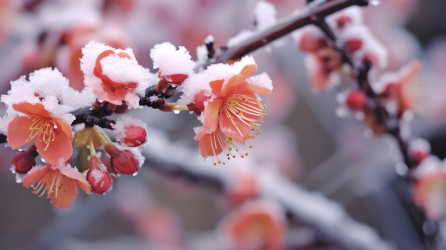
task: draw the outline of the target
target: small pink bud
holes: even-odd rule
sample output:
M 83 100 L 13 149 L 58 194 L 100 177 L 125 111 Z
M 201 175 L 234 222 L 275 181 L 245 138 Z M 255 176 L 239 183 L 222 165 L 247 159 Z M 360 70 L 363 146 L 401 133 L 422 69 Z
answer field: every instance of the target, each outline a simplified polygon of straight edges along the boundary
M 337 19 L 337 25 L 339 30 L 345 29 L 344 28 L 348 23 L 352 22 L 351 18 L 347 16 L 343 15 L 341 16 Z
M 299 45 L 300 49 L 306 52 L 313 53 L 315 53 L 320 49 L 327 46 L 327 44 L 324 39 L 318 36 L 315 36 L 311 34 L 304 34 L 302 37 L 302 38 Z
M 179 85 L 180 84 L 188 78 L 188 75 L 186 74 L 178 74 L 166 75 L 162 75 L 162 74 L 161 70 L 158 75 L 159 75 L 159 77 L 164 79 L 170 83 Z
M 103 194 L 111 188 L 112 184 L 112 182 L 109 173 L 105 170 L 106 168 L 101 162 L 99 158 L 97 156 L 93 156 L 90 158 L 89 165 L 89 170 L 88 170 L 86 178 L 89 183 L 91 187 L 91 191 L 96 193 L 99 194 Z
M 360 49 L 361 48 L 363 43 L 362 40 L 354 38 L 347 41 L 345 46 L 348 51 L 354 52 Z
M 139 163 L 131 151 L 127 150 L 119 150 L 116 146 L 112 144 L 109 144 L 104 147 L 104 149 L 111 157 L 111 165 L 113 169 L 122 174 L 129 175 L 131 175 L 138 171 L 139 167 Z
M 416 165 L 420 164 L 426 157 L 430 155 L 431 151 L 431 147 L 428 141 L 427 141 L 423 139 L 414 139 L 416 140 L 412 140 L 409 144 L 409 154 L 411 158 Z
M 349 93 L 346 102 L 346 104 L 348 108 L 354 111 L 359 111 L 363 109 L 365 107 L 367 100 L 366 96 L 361 92 L 357 91 L 353 91 Z
M 129 126 L 125 127 L 126 131 L 125 132 L 125 136 L 122 140 L 123 143 L 130 147 L 137 147 L 145 143 L 146 141 L 146 130 L 143 128 L 139 126 Z
M 19 152 L 13 157 L 12 161 L 12 165 L 16 166 L 15 167 L 15 171 L 18 173 L 22 174 L 26 174 L 32 167 L 36 165 L 36 161 L 35 158 L 36 158 L 38 154 L 36 150 L 36 146 L 33 144 L 28 150 Z

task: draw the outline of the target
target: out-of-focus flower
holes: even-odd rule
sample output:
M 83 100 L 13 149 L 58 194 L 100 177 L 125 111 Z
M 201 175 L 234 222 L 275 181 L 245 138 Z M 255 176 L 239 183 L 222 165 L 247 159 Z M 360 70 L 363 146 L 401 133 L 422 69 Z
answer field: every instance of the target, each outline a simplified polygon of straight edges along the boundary
M 238 248 L 245 249 L 261 249 L 276 250 L 283 249 L 284 240 L 286 227 L 281 210 L 273 203 L 266 201 L 252 201 L 242 205 L 241 207 L 237 209 L 223 221 L 222 228 L 229 236 Z
M 297 31 L 295 37 L 300 48 L 302 50 L 308 54 L 306 58 L 306 65 L 310 72 L 310 80 L 314 90 L 320 92 L 339 84 L 339 76 L 338 72 L 341 68 L 343 63 L 338 52 L 333 47 L 329 46 L 325 39 L 326 39 L 325 35 L 315 26 L 309 26 Z
M 147 126 L 144 122 L 140 121 L 142 120 L 134 119 L 129 116 L 124 116 L 117 121 L 113 126 L 113 131 L 116 135 L 116 139 L 121 142 L 130 147 L 138 147 L 142 145 L 146 142 L 147 138 L 146 130 Z
M 352 6 L 337 12 L 327 17 L 327 22 L 331 27 L 336 38 L 335 44 L 338 48 L 345 49 L 350 55 L 351 61 L 355 67 L 360 67 L 366 59 L 372 66 L 377 66 L 384 69 L 388 63 L 388 51 L 375 37 L 369 29 L 363 22 L 363 16 L 362 9 L 357 6 Z
M 110 155 L 111 159 L 111 164 L 112 168 L 119 172 L 119 173 L 127 175 L 131 175 L 137 172 L 140 166 L 139 162 L 133 153 L 129 150 L 121 150 L 116 147 L 112 142 L 104 147 L 104 151 L 108 153 Z
M 414 172 L 414 176 L 417 180 L 413 186 L 413 194 L 416 205 L 424 209 L 428 217 L 433 220 L 437 220 L 446 213 L 446 204 L 445 200 L 446 196 L 446 172 L 445 163 L 440 161 L 436 156 L 427 156 L 421 163 Z
M 83 48 L 83 56 L 81 59 L 81 68 L 85 75 L 84 84 L 93 90 L 98 97 L 115 105 L 122 105 L 123 100 L 132 108 L 139 106 L 139 98 L 137 93 L 142 95 L 148 86 L 152 76 L 148 70 L 139 65 L 135 58 L 131 49 L 122 50 L 118 49 L 114 49 L 108 46 L 94 42 L 91 42 Z
M 64 32 L 62 38 L 66 45 L 58 49 L 56 64 L 67 77 L 70 81 L 70 85 L 75 89 L 79 90 L 84 87 L 84 75 L 80 67 L 81 64 L 79 58 L 82 58 L 82 49 L 89 41 L 94 40 L 100 42 L 104 42 L 114 48 L 125 49 L 129 43 L 126 34 L 121 27 L 107 23 L 101 25 L 88 22 L 81 24 L 76 23 L 74 27 L 71 27 Z
M 419 138 L 414 140 L 410 141 L 408 150 L 411 158 L 414 162 L 417 165 L 421 163 L 426 157 L 430 155 L 431 151 L 431 147 L 428 141 L 424 139 Z
M 374 89 L 380 96 L 384 100 L 392 105 L 388 105 L 388 110 L 393 113 L 397 112 L 398 116 L 402 116 L 405 111 L 418 111 L 420 107 L 420 102 L 425 98 L 426 94 L 423 83 L 417 76 L 422 66 L 420 62 L 415 61 L 400 69 L 398 72 L 384 74 L 378 81 L 372 82 L 372 86 Z M 396 107 L 391 101 L 395 101 Z
M 36 166 L 36 161 L 35 159 L 38 155 L 36 146 L 33 144 L 25 151 L 21 151 L 16 154 L 13 158 L 12 161 L 12 165 L 17 173 L 24 174 L 25 174 L 34 166 Z
M 249 199 L 258 196 L 258 181 L 257 177 L 255 173 L 251 171 L 243 170 L 239 168 L 234 171 L 234 176 L 233 176 L 231 184 L 229 185 L 226 193 L 230 200 L 236 204 L 240 204 Z
M 346 103 L 347 107 L 353 111 L 358 111 L 363 110 L 366 105 L 367 101 L 367 98 L 363 92 L 357 91 L 351 91 L 347 96 Z
M 80 188 L 88 193 L 91 191 L 90 185 L 82 174 L 76 168 L 72 168 L 69 164 L 65 165 L 66 164 L 55 165 L 47 164 L 43 166 L 37 166 L 30 170 L 25 176 L 22 181 L 24 187 L 28 187 L 37 183 L 32 192 L 40 197 L 47 193 L 47 198 L 50 198 L 54 206 L 60 209 L 68 209 L 78 194 Z
M 8 143 L 12 148 L 17 149 L 26 144 L 32 143 L 36 143 L 37 150 L 42 157 L 51 164 L 58 164 L 60 160 L 67 161 L 71 156 L 73 151 L 72 146 L 70 141 L 73 137 L 73 133 L 69 124 L 64 120 L 49 113 L 42 104 L 38 103 L 33 104 L 28 102 L 22 102 L 12 105 L 13 109 L 26 115 L 27 116 L 19 116 L 13 119 L 8 125 L 8 129 L 7 133 Z
M 87 171 L 86 175 L 86 179 L 90 185 L 91 187 L 91 191 L 96 193 L 99 194 L 103 194 L 107 191 L 111 189 L 112 185 L 112 181 L 109 174 L 106 169 L 106 167 L 96 155 L 90 157 L 89 164 L 89 168 Z
M 261 111 L 267 106 L 260 104 L 259 99 L 256 94 L 267 95 L 271 94 L 272 88 L 272 82 L 266 74 L 258 75 L 245 80 L 246 77 L 251 75 L 256 71 L 257 67 L 254 61 L 245 60 L 240 63 L 247 63 L 238 73 L 231 75 L 228 79 L 214 80 L 208 83 L 215 97 L 206 101 L 202 115 L 204 126 L 196 130 L 195 140 L 199 141 L 200 150 L 202 157 L 217 156 L 217 162 L 222 163 L 218 157 L 220 153 L 225 152 L 228 158 L 231 156 L 235 158 L 235 154 L 239 154 L 243 158 L 249 154 L 243 152 L 240 144 L 244 144 L 249 139 L 254 139 L 256 135 L 261 133 L 256 122 L 267 115 Z M 231 152 L 234 147 L 236 153 Z M 255 135 L 251 135 L 253 131 Z

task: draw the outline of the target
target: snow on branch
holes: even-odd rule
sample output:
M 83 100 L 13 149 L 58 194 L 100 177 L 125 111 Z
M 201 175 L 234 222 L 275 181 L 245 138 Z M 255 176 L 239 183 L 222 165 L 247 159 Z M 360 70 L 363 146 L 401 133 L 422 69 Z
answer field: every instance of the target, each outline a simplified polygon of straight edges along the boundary
M 368 226 L 358 222 L 349 217 L 339 204 L 326 198 L 318 193 L 309 192 L 293 184 L 277 173 L 270 167 L 261 168 L 257 166 L 255 170 L 259 178 L 260 196 L 278 202 L 282 208 L 300 221 L 314 227 L 326 236 L 347 249 L 376 250 L 392 249 L 386 242 L 382 240 L 376 232 Z M 229 189 L 232 182 L 231 178 L 236 170 L 228 165 L 224 167 L 210 167 L 201 163 L 196 156 L 197 152 L 181 145 L 172 143 L 162 132 L 148 128 L 148 137 L 153 139 L 148 141 L 142 153 L 146 158 L 145 166 L 170 177 L 181 178 L 191 183 L 210 187 L 215 190 L 224 192 Z M 164 150 L 169 147 L 169 152 Z

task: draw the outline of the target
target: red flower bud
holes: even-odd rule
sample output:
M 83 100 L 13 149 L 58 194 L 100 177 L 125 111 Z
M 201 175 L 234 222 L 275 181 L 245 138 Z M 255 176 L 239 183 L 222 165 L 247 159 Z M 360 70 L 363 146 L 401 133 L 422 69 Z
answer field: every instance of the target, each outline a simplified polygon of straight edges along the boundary
M 426 157 L 430 155 L 431 151 L 431 147 L 428 141 L 421 139 L 415 139 L 410 142 L 408 147 L 409 155 L 413 161 L 416 165 L 420 164 Z
M 347 16 L 343 15 L 341 16 L 337 19 L 337 25 L 339 30 L 340 30 L 344 29 L 345 25 L 351 22 L 352 22 L 351 18 Z
M 172 84 L 180 84 L 189 77 L 188 76 L 187 74 L 175 74 L 162 76 L 162 72 L 160 71 L 158 75 L 159 75 L 160 78 L 162 78 L 168 82 Z
M 126 131 L 125 132 L 125 136 L 122 140 L 123 143 L 130 147 L 137 147 L 145 143 L 146 141 L 146 130 L 143 128 L 139 126 L 129 126 L 125 127 Z
M 346 102 L 347 107 L 354 111 L 359 111 L 363 109 L 365 107 L 367 100 L 366 96 L 361 92 L 357 91 L 353 91 L 348 94 L 348 96 Z
M 36 161 L 35 158 L 36 158 L 38 154 L 36 150 L 36 147 L 33 143 L 28 150 L 19 152 L 13 157 L 12 161 L 12 165 L 15 166 L 15 171 L 18 173 L 22 174 L 26 174 L 32 167 L 36 165 Z
M 131 175 L 138 171 L 139 167 L 139 163 L 131 151 L 127 150 L 119 150 L 116 146 L 112 144 L 109 144 L 104 147 L 104 149 L 111 157 L 111 166 L 117 171 L 122 174 L 129 175 Z
M 359 50 L 362 46 L 363 43 L 362 40 L 354 38 L 347 41 L 345 45 L 346 49 L 352 52 Z
M 300 49 L 306 52 L 311 53 L 315 53 L 319 50 L 327 46 L 327 44 L 325 40 L 321 37 L 312 35 L 313 34 L 304 34 L 302 37 L 302 38 L 299 45 Z
M 93 156 L 90 158 L 89 165 L 89 170 L 88 170 L 86 178 L 89 183 L 91 187 L 91 191 L 96 193 L 99 194 L 103 194 L 111 188 L 112 184 L 112 182 L 109 173 L 104 169 L 106 169 L 105 165 L 102 164 L 100 160 L 97 156 Z

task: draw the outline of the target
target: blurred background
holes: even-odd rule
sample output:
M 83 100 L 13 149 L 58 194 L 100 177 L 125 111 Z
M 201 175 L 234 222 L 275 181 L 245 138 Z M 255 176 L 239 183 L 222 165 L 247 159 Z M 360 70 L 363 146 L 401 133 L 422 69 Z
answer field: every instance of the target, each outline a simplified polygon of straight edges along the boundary
M 232 164 L 251 165 L 270 163 L 297 185 L 309 191 L 317 192 L 340 204 L 352 218 L 373 228 L 395 249 L 424 249 L 419 228 L 415 227 L 410 205 L 410 191 L 394 164 L 401 157 L 393 138 L 386 136 L 372 138 L 364 125 L 352 118 L 341 118 L 336 115 L 337 101 L 337 89 L 314 95 L 310 85 L 304 58 L 291 36 L 286 36 L 275 43 L 252 53 L 259 67 L 258 72 L 267 72 L 273 81 L 273 95 L 262 98 L 268 106 L 263 134 L 256 139 L 250 152 L 250 160 L 232 162 Z M 257 0 L 49 0 L 0 0 L 0 93 L 5 94 L 10 87 L 9 82 L 42 67 L 57 67 L 69 80 L 72 87 L 78 90 L 83 89 L 83 76 L 79 67 L 82 47 L 90 40 L 102 42 L 116 48 L 132 47 L 140 64 L 151 69 L 150 49 L 156 44 L 167 41 L 177 46 L 185 46 L 195 60 L 197 48 L 210 33 L 215 37 L 215 47 L 223 46 L 242 30 L 255 30 L 253 10 Z M 166 177 L 144 166 L 136 177 L 124 176 L 114 181 L 113 190 L 105 195 L 80 196 L 68 211 L 56 210 L 47 199 L 38 198 L 16 181 L 9 169 L 14 152 L 11 148 L 0 146 L 0 249 L 181 249 L 182 242 L 188 242 L 186 249 L 214 249 L 211 234 L 216 231 L 221 220 L 234 206 L 221 193 L 181 179 Z M 430 140 L 433 153 L 444 159 L 446 155 L 446 114 L 446 100 L 443 94 L 446 88 L 446 2 L 442 0 L 383 0 L 379 7 L 371 6 L 363 8 L 365 21 L 379 41 L 387 47 L 389 52 L 389 64 L 387 70 L 394 71 L 416 57 L 424 63 L 422 77 L 429 95 L 422 110 L 408 125 L 415 137 L 419 136 Z M 133 116 L 144 120 L 155 132 L 176 147 L 163 149 L 175 157 L 177 147 L 189 148 L 198 161 L 198 144 L 194 139 L 193 127 L 200 126 L 195 115 L 164 113 L 148 108 L 132 111 Z M 268 0 L 276 7 L 278 19 L 304 6 L 305 0 Z M 297 222 L 290 225 L 301 238 L 311 233 L 313 238 L 323 237 Z M 297 249 L 343 249 L 327 239 L 322 240 L 326 243 Z M 440 237 L 446 240 L 446 224 L 439 223 Z M 6 110 L 0 102 L 1 115 Z M 142 213 L 136 213 L 135 209 L 144 209 Z M 209 162 L 205 162 L 210 168 L 215 167 Z

